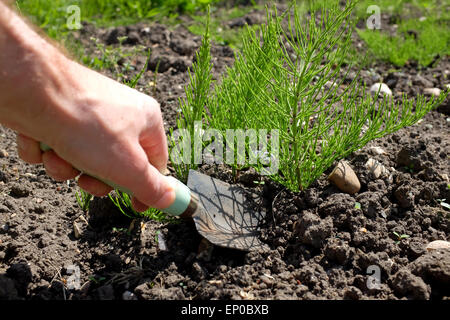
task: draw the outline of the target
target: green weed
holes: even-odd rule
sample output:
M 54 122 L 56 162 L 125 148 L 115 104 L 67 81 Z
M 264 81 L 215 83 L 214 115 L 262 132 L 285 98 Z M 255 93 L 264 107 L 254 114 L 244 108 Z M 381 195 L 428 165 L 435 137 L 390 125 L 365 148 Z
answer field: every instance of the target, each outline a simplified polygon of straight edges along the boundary
M 447 200 L 445 199 L 436 199 L 437 202 L 443 207 L 449 210 L 450 210 L 450 204 L 449 204 L 445 202 Z
M 67 7 L 71 5 L 78 5 L 81 10 L 81 21 L 94 23 L 100 26 L 121 25 L 125 25 L 152 19 L 161 19 L 164 17 L 175 17 L 181 14 L 194 14 L 198 11 L 204 11 L 207 5 L 218 2 L 216 0 L 110 0 L 17 0 L 16 5 L 22 13 L 30 17 L 34 23 L 45 30 L 50 37 L 60 39 L 70 31 L 67 27 L 66 23 L 68 15 L 67 11 Z
M 366 43 L 369 51 L 376 60 L 381 60 L 389 62 L 397 66 L 402 66 L 409 62 L 416 61 L 419 65 L 427 67 L 431 65 L 440 58 L 450 53 L 450 35 L 448 31 L 450 14 L 444 4 L 437 1 L 425 0 L 404 0 L 388 1 L 384 0 L 377 3 L 382 13 L 391 13 L 391 23 L 397 24 L 397 29 L 395 33 L 391 34 L 386 30 L 388 26 L 382 25 L 380 30 L 369 30 L 365 28 L 357 30 L 358 34 Z M 360 3 L 357 17 L 366 19 L 369 14 L 363 12 L 372 2 L 367 0 Z
M 179 101 L 182 112 L 177 122 L 178 128 L 188 130 L 192 136 L 200 134 L 209 127 L 218 130 L 224 138 L 228 129 L 278 130 L 280 137 L 279 171 L 270 178 L 294 191 L 305 189 L 336 161 L 361 148 L 369 142 L 415 123 L 444 100 L 448 92 L 442 94 L 439 98 L 428 101 L 422 96 L 408 100 L 405 95 L 400 103 L 388 98 L 372 98 L 357 77 L 345 89 L 337 76 L 347 56 L 353 24 L 351 13 L 355 6 L 355 2 L 349 2 L 344 9 L 334 6 L 320 13 L 320 21 L 303 17 L 293 1 L 292 10 L 279 15 L 275 9 L 267 10 L 267 22 L 256 29 L 246 28 L 242 42 L 242 50 L 236 53 L 235 62 L 218 83 L 213 83 L 211 77 L 210 35 L 207 29 L 190 76 L 190 82 L 186 88 L 186 99 Z M 191 164 L 182 164 L 177 167 L 177 174 L 184 178 L 188 169 L 197 167 L 191 160 Z M 265 169 L 262 163 L 255 164 L 246 162 L 243 166 L 251 166 L 262 173 Z M 236 172 L 243 167 L 236 161 L 232 168 Z M 251 152 L 246 142 L 246 155 Z M 232 145 L 235 141 L 226 141 L 225 145 Z M 282 28 L 283 19 L 289 27 Z M 344 88 L 340 93 L 337 88 Z M 201 127 L 195 126 L 200 121 Z
M 430 17 L 423 21 L 414 19 L 403 21 L 399 24 L 396 36 L 392 36 L 381 30 L 370 30 L 366 29 L 357 31 L 359 35 L 366 43 L 370 52 L 377 58 L 392 63 L 397 66 L 402 66 L 409 62 L 415 61 L 422 66 L 429 66 L 440 57 L 450 54 L 450 34 L 448 31 L 448 24 L 439 22 Z
M 82 189 L 80 189 L 80 192 L 76 192 L 75 196 L 78 204 L 83 211 L 86 212 L 89 210 L 89 205 L 93 198 L 93 195 L 90 194 Z
M 396 237 L 397 241 L 396 239 L 396 244 L 399 244 L 402 240 L 407 239 L 411 236 L 405 234 L 401 234 L 400 236 L 400 234 L 394 231 L 393 233 Z

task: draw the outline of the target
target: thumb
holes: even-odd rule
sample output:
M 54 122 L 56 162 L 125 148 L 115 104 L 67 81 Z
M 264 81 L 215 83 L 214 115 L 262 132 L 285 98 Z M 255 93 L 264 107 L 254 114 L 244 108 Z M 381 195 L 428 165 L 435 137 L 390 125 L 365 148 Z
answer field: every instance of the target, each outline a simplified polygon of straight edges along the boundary
M 149 162 L 141 176 L 140 181 L 136 181 L 133 188 L 130 188 L 135 198 L 141 202 L 141 203 L 150 207 L 162 210 L 171 206 L 175 200 L 175 192 L 174 188 L 164 175 L 163 175 L 154 167 Z

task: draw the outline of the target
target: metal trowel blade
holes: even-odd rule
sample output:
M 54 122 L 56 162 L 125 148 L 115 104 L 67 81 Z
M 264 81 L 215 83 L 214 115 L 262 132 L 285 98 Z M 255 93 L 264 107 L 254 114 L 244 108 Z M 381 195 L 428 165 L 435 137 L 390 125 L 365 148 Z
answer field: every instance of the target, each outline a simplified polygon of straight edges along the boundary
M 258 234 L 259 224 L 266 214 L 263 209 L 258 207 L 258 197 L 255 193 L 251 193 L 241 188 L 210 177 L 190 169 L 187 185 L 193 194 L 198 197 L 198 208 L 192 216 L 198 231 L 201 235 L 212 243 L 218 246 L 246 251 L 258 249 L 266 246 L 258 239 Z

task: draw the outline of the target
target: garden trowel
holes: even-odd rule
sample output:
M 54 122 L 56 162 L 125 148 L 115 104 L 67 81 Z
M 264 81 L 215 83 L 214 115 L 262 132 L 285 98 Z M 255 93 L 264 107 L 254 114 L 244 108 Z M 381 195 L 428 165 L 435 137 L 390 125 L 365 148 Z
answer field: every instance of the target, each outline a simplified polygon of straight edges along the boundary
M 192 218 L 199 233 L 201 235 L 212 243 L 218 246 L 246 251 L 262 248 L 264 244 L 258 240 L 258 227 L 265 214 L 264 210 L 258 205 L 258 196 L 239 187 L 230 185 L 224 182 L 193 170 L 189 170 L 187 185 L 172 177 L 166 177 L 175 189 L 176 197 L 175 202 L 168 208 L 161 211 L 174 216 L 179 216 L 186 219 Z M 130 194 L 129 191 L 108 181 L 99 179 L 114 188 Z M 40 148 L 44 151 L 52 150 L 46 145 L 42 143 Z

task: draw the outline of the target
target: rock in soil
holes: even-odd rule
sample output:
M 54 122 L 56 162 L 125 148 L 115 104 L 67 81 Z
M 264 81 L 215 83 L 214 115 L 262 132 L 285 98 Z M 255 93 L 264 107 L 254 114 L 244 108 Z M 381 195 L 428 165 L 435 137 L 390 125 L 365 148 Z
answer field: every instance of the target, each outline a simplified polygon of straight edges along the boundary
M 437 88 L 425 88 L 424 90 L 424 94 L 427 95 L 437 97 L 439 97 L 441 93 L 441 89 Z
M 360 190 L 361 186 L 357 176 L 353 170 L 350 166 L 346 161 L 340 161 L 329 176 L 328 179 L 334 183 L 341 191 L 351 194 L 355 194 Z
M 389 174 L 389 172 L 381 163 L 374 159 L 371 158 L 367 161 L 366 166 L 367 168 L 370 172 L 372 176 L 376 179 L 380 178 L 382 176 Z
M 386 84 L 382 83 L 376 83 L 370 88 L 370 92 L 374 95 L 378 94 L 381 96 L 385 95 L 390 96 L 392 96 L 392 92 L 391 90 Z
M 444 249 L 450 249 L 450 242 L 441 240 L 436 240 L 431 242 L 426 246 L 426 250 L 429 251 Z

